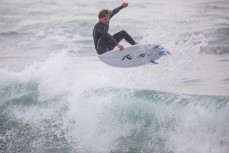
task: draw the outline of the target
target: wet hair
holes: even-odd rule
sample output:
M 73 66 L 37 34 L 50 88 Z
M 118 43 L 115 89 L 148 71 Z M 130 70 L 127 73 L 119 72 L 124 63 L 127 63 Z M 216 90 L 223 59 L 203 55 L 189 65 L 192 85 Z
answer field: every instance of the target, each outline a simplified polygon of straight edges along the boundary
M 111 14 L 111 10 L 105 9 L 103 9 L 99 12 L 98 17 L 100 19 L 104 17 L 106 17 L 106 16 Z

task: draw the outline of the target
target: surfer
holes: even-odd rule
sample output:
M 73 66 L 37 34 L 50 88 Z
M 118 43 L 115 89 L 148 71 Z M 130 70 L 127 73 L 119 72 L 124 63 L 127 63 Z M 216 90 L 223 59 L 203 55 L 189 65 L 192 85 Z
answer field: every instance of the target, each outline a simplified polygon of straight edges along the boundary
M 122 9 L 127 7 L 128 5 L 129 4 L 125 2 L 120 6 L 118 7 L 113 10 L 103 9 L 100 11 L 98 15 L 99 21 L 95 26 L 93 30 L 93 36 L 95 48 L 98 54 L 100 55 L 108 51 L 112 50 L 116 47 L 118 47 L 120 50 L 121 52 L 124 48 L 125 47 L 121 44 L 118 43 L 123 39 L 124 39 L 129 43 L 132 45 L 138 44 L 138 42 L 135 42 L 131 36 L 124 30 L 121 31 L 117 33 L 112 36 L 108 33 L 109 27 L 109 20 Z

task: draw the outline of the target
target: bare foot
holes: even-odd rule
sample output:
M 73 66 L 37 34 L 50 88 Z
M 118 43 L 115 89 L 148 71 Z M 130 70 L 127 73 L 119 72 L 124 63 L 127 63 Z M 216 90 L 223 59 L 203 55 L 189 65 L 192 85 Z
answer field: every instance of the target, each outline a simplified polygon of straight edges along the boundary
M 140 44 L 138 42 L 134 42 L 136 43 L 134 45 Z

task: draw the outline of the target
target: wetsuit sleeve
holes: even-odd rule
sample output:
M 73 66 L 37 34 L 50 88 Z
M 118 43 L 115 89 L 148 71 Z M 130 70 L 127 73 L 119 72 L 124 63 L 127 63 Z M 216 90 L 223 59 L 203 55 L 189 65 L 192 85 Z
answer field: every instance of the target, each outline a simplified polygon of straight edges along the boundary
M 116 14 L 122 9 L 124 8 L 121 6 L 120 6 L 118 7 L 113 10 L 112 11 L 110 15 L 109 14 L 109 18 L 111 18 Z
M 107 32 L 104 26 L 100 26 L 98 29 L 99 32 L 104 36 L 113 44 L 116 46 L 118 45 L 117 41 Z

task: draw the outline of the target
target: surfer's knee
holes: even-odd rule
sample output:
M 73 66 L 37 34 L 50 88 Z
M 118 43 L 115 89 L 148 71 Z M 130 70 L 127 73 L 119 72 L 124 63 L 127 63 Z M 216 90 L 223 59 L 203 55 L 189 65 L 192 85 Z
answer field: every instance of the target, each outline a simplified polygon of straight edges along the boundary
M 124 30 L 123 30 L 120 32 L 124 35 L 126 35 L 128 33 Z

